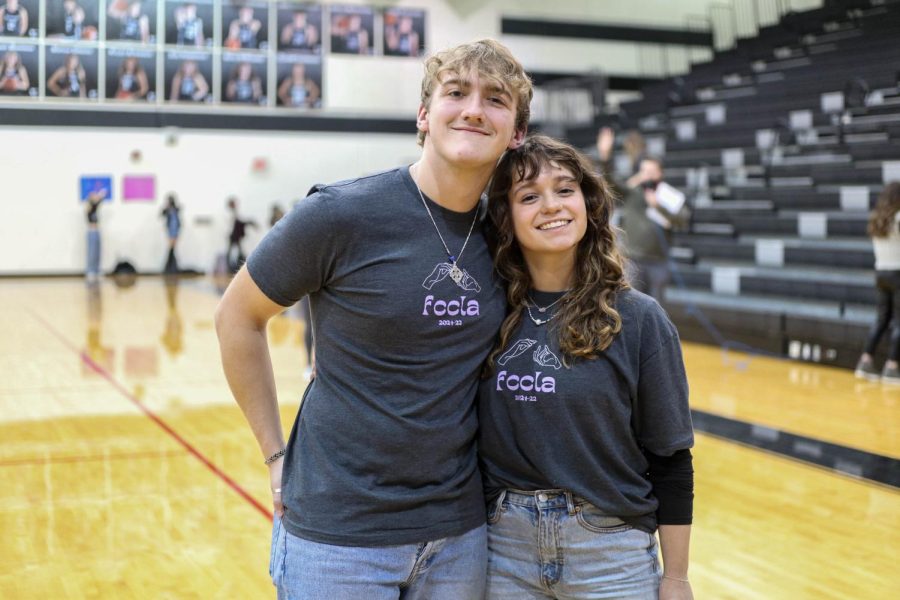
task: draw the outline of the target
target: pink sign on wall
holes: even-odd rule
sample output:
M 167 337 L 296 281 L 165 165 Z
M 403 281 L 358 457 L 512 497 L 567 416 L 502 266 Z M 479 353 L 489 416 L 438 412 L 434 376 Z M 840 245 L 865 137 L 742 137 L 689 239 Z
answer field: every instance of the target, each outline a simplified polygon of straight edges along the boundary
M 155 177 L 152 175 L 125 175 L 122 180 L 123 191 L 122 195 L 123 201 L 151 201 L 155 200 Z

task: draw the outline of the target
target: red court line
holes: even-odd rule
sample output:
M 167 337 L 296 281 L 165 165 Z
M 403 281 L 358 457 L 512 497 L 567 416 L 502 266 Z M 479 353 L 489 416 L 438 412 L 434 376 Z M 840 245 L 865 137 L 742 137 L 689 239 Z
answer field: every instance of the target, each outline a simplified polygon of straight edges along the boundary
M 148 452 L 123 453 L 104 455 L 82 455 L 34 457 L 19 459 L 0 460 L 0 467 L 27 465 L 62 464 L 66 464 L 88 462 L 101 462 L 107 460 L 121 460 L 178 456 L 184 455 L 184 451 Z
M 145 415 L 205 466 L 268 519 L 272 519 L 270 511 L 254 498 L 241 486 L 223 471 L 161 418 L 152 411 L 130 392 L 111 374 L 103 367 L 94 361 L 85 353 L 80 350 L 47 321 L 35 312 L 29 310 L 33 317 L 44 325 L 49 332 L 71 350 L 80 356 L 81 360 L 90 368 L 105 379 L 121 394 L 133 404 Z

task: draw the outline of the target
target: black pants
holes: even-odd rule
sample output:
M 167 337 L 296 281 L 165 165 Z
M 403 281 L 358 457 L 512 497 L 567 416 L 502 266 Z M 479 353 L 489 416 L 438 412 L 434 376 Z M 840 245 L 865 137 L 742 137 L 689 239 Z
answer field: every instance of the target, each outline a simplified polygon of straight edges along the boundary
M 888 355 L 888 360 L 897 361 L 900 354 L 900 271 L 876 271 L 877 313 L 877 318 L 869 333 L 864 351 L 869 354 L 874 354 L 880 340 L 889 327 L 891 331 Z

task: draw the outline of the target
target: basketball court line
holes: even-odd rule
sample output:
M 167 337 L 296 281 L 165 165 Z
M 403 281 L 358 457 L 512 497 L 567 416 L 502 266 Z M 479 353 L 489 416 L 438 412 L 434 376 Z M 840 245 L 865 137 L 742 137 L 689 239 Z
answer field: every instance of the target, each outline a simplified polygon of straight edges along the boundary
M 164 452 L 140 452 L 107 454 L 60 456 L 49 456 L 18 459 L 0 460 L 0 467 L 19 466 L 29 465 L 33 466 L 51 464 L 65 464 L 91 462 L 101 462 L 111 460 L 124 460 L 184 456 L 184 451 L 166 451 Z
M 198 449 L 183 437 L 161 417 L 156 414 L 129 391 L 108 371 L 104 367 L 93 360 L 72 343 L 50 323 L 34 311 L 26 310 L 65 346 L 80 357 L 81 361 L 92 370 L 103 378 L 117 391 L 134 405 L 141 412 L 188 452 L 192 455 L 236 493 L 249 503 L 267 519 L 272 520 L 271 512 L 258 501 L 238 483 L 217 466 Z

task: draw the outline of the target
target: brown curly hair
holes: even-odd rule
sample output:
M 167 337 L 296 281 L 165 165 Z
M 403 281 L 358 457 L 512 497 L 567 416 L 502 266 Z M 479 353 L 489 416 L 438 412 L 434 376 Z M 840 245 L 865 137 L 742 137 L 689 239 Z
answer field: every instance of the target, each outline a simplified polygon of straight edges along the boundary
M 867 230 L 869 235 L 873 237 L 884 237 L 888 236 L 893 225 L 895 215 L 900 209 L 900 182 L 895 181 L 886 185 L 879 197 L 875 207 L 870 216 Z
M 508 314 L 502 325 L 498 343 L 488 359 L 487 370 L 492 370 L 495 360 L 505 347 L 522 319 L 532 280 L 519 245 L 515 238 L 508 196 L 514 183 L 536 179 L 544 166 L 553 165 L 570 171 L 581 188 L 586 203 L 587 225 L 585 234 L 577 247 L 574 287 L 569 290 L 552 326 L 557 333 L 566 366 L 572 358 L 594 358 L 609 346 L 622 328 L 621 317 L 614 306 L 616 293 L 629 287 L 624 274 L 624 261 L 617 246 L 614 228 L 610 222 L 614 204 L 614 194 L 603 178 L 596 174 L 590 161 L 571 146 L 544 135 L 535 135 L 527 137 L 522 146 L 505 154 L 498 165 L 488 191 L 488 213 L 491 223 L 490 238 L 496 272 L 507 284 Z

